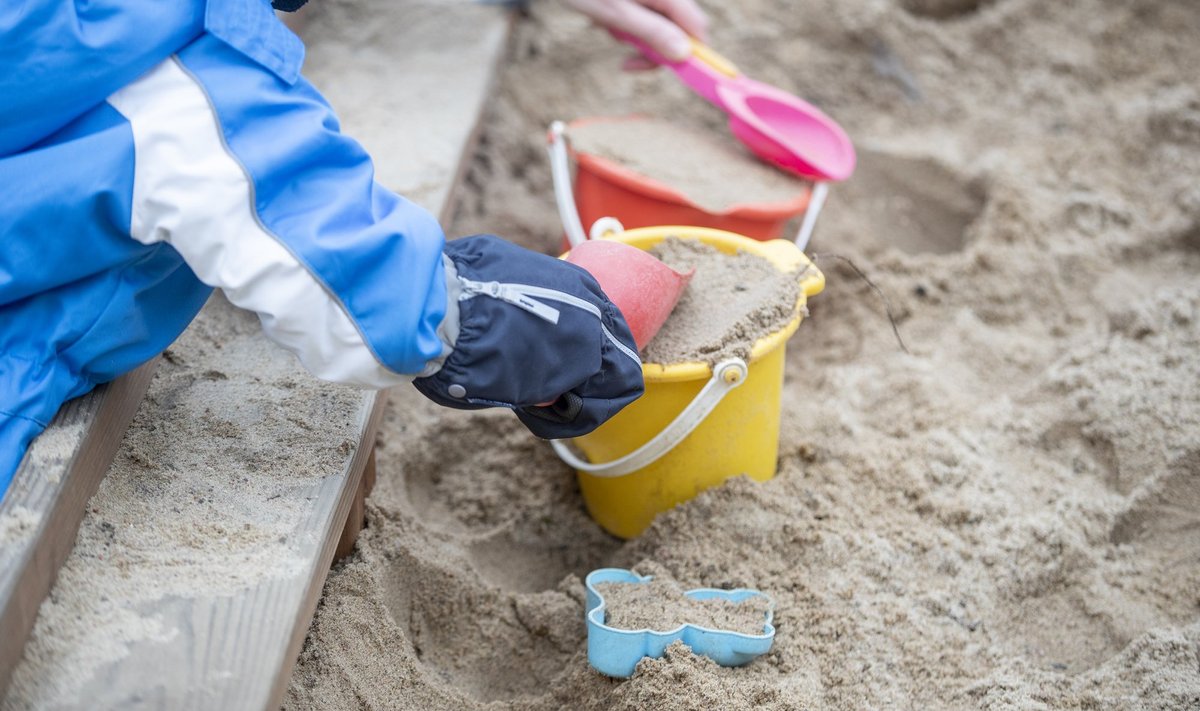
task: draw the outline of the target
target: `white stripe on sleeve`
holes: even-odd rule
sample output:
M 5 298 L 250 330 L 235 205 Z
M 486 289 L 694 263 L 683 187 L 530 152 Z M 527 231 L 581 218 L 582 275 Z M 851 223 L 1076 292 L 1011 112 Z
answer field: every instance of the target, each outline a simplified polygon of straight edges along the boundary
M 233 304 L 258 313 L 267 337 L 298 356 L 305 368 L 321 379 L 370 387 L 387 387 L 411 381 L 411 376 L 394 373 L 378 361 L 344 308 L 291 252 L 261 224 L 254 209 L 252 185 L 242 166 L 230 155 L 204 89 L 171 58 L 107 99 L 131 124 L 135 148 L 131 236 L 144 244 L 166 241 L 174 247 L 203 283 L 222 289 Z

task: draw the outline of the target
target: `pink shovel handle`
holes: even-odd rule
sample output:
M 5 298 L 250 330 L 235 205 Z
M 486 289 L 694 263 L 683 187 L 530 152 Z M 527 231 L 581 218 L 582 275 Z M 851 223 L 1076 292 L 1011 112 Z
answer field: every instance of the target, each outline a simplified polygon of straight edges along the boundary
M 671 68 L 685 84 L 703 98 L 724 110 L 726 106 L 719 96 L 717 87 L 724 84 L 736 84 L 738 76 L 736 68 L 725 62 L 725 71 L 711 63 L 704 61 L 701 55 L 710 54 L 720 60 L 719 56 L 697 41 L 693 40 L 694 51 L 687 59 L 677 62 L 669 60 L 639 38 L 621 31 L 611 30 L 611 34 L 616 38 L 638 49 L 645 57 L 658 64 Z

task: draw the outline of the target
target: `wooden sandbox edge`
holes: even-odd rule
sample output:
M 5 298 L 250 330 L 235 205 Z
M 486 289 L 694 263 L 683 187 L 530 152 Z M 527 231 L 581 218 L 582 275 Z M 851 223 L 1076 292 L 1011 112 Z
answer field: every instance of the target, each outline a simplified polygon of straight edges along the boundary
M 42 436 L 61 436 L 70 446 L 65 455 L 42 461 L 26 455 L 0 508 L 0 514 L 21 507 L 38 516 L 34 534 L 16 545 L 21 547 L 0 570 L 0 653 L 0 699 L 5 695 L 13 671 L 23 656 L 25 643 L 34 626 L 41 604 L 53 587 L 58 571 L 72 550 L 87 504 L 107 473 L 131 421 L 153 377 L 158 361 L 157 357 L 129 373 L 65 404 Z

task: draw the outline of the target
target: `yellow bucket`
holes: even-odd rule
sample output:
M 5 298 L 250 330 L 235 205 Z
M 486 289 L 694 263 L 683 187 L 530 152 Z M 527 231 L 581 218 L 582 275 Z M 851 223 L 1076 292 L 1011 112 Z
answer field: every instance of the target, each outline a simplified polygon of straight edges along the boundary
M 700 227 L 666 226 L 635 229 L 606 237 L 646 250 L 669 236 L 698 240 L 730 254 L 739 250 L 766 258 L 781 271 L 797 271 L 801 286 L 793 319 L 783 328 L 756 341 L 747 364 L 739 359 L 718 363 L 715 369 L 700 361 L 667 365 L 644 362 L 645 394 L 591 434 L 571 441 L 588 459 L 579 458 L 562 442 L 552 443 L 558 455 L 578 470 L 580 487 L 589 513 L 606 530 L 625 539 L 640 534 L 658 514 L 733 476 L 744 474 L 763 482 L 776 473 L 782 386 L 786 341 L 799 327 L 808 297 L 823 290 L 824 277 L 795 244 L 786 240 L 759 241 L 728 232 Z

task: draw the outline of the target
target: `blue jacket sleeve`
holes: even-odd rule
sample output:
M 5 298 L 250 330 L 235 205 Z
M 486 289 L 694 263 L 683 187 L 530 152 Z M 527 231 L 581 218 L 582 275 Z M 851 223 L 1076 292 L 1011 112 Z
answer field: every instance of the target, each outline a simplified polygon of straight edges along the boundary
M 233 303 L 258 313 L 268 336 L 298 356 L 311 372 L 326 379 L 375 387 L 387 387 L 436 370 L 451 348 L 442 330 L 448 313 L 442 230 L 431 214 L 375 182 L 372 161 L 360 145 L 341 132 L 330 106 L 303 78 L 290 83 L 259 61 L 207 32 L 177 54 L 107 99 L 129 121 L 134 143 L 134 175 L 130 235 L 143 243 L 167 242 L 176 248 L 203 283 L 222 289 Z
M 114 135 L 132 137 L 132 190 L 128 234 L 142 244 L 169 243 L 204 283 L 224 290 L 235 303 L 259 313 L 268 336 L 295 352 L 315 374 L 333 380 L 382 388 L 437 369 L 449 350 L 441 329 L 448 313 L 440 226 L 428 213 L 374 182 L 372 164 L 362 147 L 341 132 L 331 109 L 315 89 L 299 77 L 303 45 L 275 16 L 267 0 L 33 0 L 0 5 L 0 157 L 28 155 L 105 102 L 128 121 L 128 135 L 117 126 Z
M 65 0 L 31 0 L 0 3 L 0 156 L 11 154 L 49 135 L 103 101 L 108 95 L 136 78 L 202 32 L 206 0 L 94 0 L 90 2 L 72 2 Z

